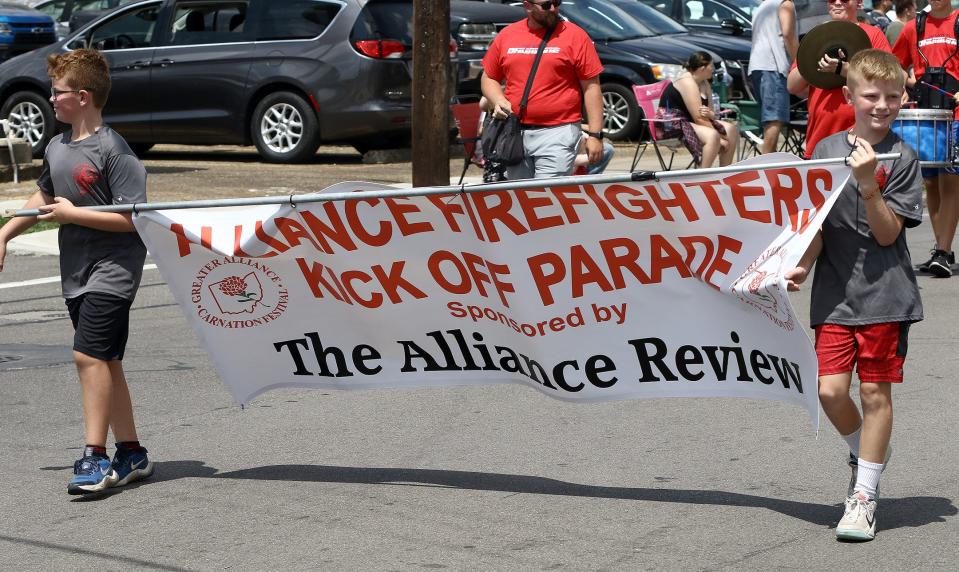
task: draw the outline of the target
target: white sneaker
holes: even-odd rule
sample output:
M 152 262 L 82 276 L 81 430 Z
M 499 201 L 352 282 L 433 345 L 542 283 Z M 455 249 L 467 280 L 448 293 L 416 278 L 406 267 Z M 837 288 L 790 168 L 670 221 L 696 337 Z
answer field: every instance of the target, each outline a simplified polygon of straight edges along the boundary
M 836 528 L 837 539 L 866 541 L 874 539 L 876 526 L 875 515 L 877 504 L 876 499 L 869 499 L 866 494 L 860 491 L 848 497 L 845 502 L 845 513 Z
M 855 491 L 855 485 L 857 481 L 858 473 L 858 460 L 850 451 L 847 462 L 851 469 L 851 475 L 847 489 L 847 497 L 851 497 Z M 887 448 L 884 458 L 882 471 L 883 473 L 891 457 L 892 447 L 890 443 Z M 877 485 L 877 496 L 878 498 L 879 489 Z

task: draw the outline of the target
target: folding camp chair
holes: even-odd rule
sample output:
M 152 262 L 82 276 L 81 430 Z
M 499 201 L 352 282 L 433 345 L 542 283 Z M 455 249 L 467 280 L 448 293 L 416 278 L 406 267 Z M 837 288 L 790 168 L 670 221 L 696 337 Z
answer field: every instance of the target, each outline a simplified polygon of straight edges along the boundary
M 680 138 L 663 138 L 660 124 L 665 120 L 657 118 L 657 111 L 659 100 L 664 89 L 669 84 L 671 80 L 664 80 L 656 83 L 644 85 L 633 85 L 633 93 L 639 106 L 643 112 L 649 135 L 649 141 L 642 141 L 637 145 L 630 171 L 634 171 L 642 155 L 641 150 L 645 151 L 646 145 L 652 145 L 663 170 L 670 170 L 677 151 L 685 148 Z M 665 161 L 662 150 L 670 151 L 669 164 Z M 692 160 L 687 168 L 695 164 Z
M 758 102 L 750 100 L 740 100 L 734 104 L 737 111 L 738 125 L 741 143 L 738 152 L 738 161 L 743 159 L 760 154 L 759 147 L 763 142 L 763 129 L 761 121 L 761 109 Z
M 479 130 L 482 113 L 480 109 L 478 96 L 458 96 L 457 101 L 450 106 L 458 132 L 457 142 L 462 144 L 464 148 L 464 165 L 458 184 L 462 184 L 470 165 L 476 165 L 482 168 L 484 164 L 479 143 Z M 461 100 L 470 98 L 476 100 L 464 102 Z

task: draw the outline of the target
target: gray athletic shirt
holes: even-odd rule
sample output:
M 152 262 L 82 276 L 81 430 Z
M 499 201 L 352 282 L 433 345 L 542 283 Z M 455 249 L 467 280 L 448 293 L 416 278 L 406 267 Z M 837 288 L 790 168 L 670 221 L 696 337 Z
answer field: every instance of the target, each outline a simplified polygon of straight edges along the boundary
M 894 161 L 880 161 L 878 170 L 887 172 L 885 185 L 881 189 L 883 199 L 892 211 L 904 217 L 903 229 L 893 244 L 883 247 L 874 238 L 867 221 L 865 208 L 855 179 L 852 175 L 823 223 L 823 249 L 816 263 L 811 296 L 811 326 L 827 323 L 851 326 L 892 322 L 914 322 L 923 319 L 922 304 L 905 237 L 905 229 L 921 224 L 923 184 L 915 151 L 890 131 L 883 141 L 873 146 L 876 153 L 902 153 L 901 158 Z M 844 157 L 853 151 L 845 130 L 821 140 L 816 146 L 812 159 Z
M 46 195 L 65 198 L 79 206 L 141 203 L 146 201 L 146 171 L 123 138 L 104 124 L 96 133 L 80 141 L 70 141 L 71 131 L 55 136 L 46 148 L 42 173 L 36 183 Z M 69 299 L 91 291 L 110 294 L 132 300 L 138 287 L 147 250 L 136 232 L 109 232 L 67 223 L 59 228 L 60 267 L 63 296 Z

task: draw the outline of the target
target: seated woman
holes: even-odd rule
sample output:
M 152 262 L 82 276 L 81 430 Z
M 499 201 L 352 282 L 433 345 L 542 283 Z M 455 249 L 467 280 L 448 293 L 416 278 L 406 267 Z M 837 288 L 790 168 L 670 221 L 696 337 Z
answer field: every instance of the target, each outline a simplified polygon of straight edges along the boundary
M 710 104 L 712 97 L 711 80 L 715 69 L 710 54 L 698 50 L 691 55 L 684 66 L 686 71 L 664 89 L 659 100 L 659 118 L 676 120 L 662 123 L 663 137 L 679 137 L 701 168 L 710 168 L 718 155 L 721 167 L 732 163 L 739 141 L 738 130 L 734 123 L 718 120 Z

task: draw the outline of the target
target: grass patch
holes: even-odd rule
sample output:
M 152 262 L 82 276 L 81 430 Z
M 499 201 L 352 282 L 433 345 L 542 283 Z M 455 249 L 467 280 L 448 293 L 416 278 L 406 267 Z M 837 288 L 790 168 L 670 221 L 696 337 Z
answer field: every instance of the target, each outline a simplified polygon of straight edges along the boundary
M 39 222 L 25 231 L 23 234 L 25 234 L 55 229 L 59 229 L 59 224 L 55 222 L 39 221 Z M 6 218 L 0 217 L 0 227 L 4 226 L 12 218 Z

